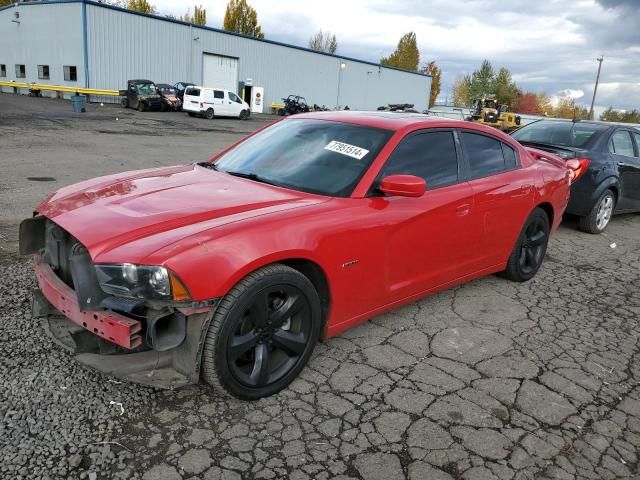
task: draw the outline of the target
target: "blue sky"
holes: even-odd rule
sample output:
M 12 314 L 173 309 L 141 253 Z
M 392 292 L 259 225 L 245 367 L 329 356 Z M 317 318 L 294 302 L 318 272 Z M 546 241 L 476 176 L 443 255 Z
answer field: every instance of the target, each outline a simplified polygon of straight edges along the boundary
M 258 17 L 267 38 L 305 46 L 312 32 L 322 29 L 337 34 L 339 54 L 375 61 L 393 51 L 399 38 L 408 31 L 416 31 L 422 62 L 436 60 L 443 70 L 442 100 L 451 93 L 451 87 L 457 76 L 474 71 L 485 57 L 497 68 L 508 67 L 520 87 L 536 92 L 544 91 L 553 96 L 572 96 L 580 103 L 588 105 L 591 99 L 597 66 L 596 57 L 605 56 L 596 104 L 602 109 L 610 105 L 622 109 L 640 108 L 640 0 L 549 0 L 534 2 L 526 0 L 472 0 L 464 1 L 442 0 L 420 1 L 396 0 L 328 0 L 319 1 L 293 0 L 248 0 L 258 12 Z M 201 0 L 201 4 L 207 9 L 209 26 L 221 27 L 226 0 Z M 151 0 L 161 13 L 181 14 L 194 5 L 193 1 Z

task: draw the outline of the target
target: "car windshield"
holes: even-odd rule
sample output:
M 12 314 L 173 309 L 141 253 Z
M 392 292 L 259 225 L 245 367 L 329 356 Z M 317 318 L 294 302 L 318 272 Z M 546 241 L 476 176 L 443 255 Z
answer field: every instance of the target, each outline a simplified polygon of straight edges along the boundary
M 609 128 L 609 126 L 589 123 L 562 121 L 538 121 L 525 126 L 514 132 L 512 136 L 518 141 L 579 148 L 583 148 L 599 133 Z
M 265 182 L 301 191 L 333 196 L 349 196 L 374 159 L 392 135 L 391 131 L 338 122 L 313 119 L 292 119 L 279 122 L 244 141 L 218 158 L 215 164 L 216 169 L 259 179 Z
M 137 93 L 140 95 L 154 95 L 156 92 L 156 88 L 154 84 L 152 83 L 141 83 L 136 85 Z

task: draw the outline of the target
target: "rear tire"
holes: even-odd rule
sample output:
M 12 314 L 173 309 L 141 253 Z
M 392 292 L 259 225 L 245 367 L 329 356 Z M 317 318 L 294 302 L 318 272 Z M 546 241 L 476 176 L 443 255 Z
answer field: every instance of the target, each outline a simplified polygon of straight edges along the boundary
M 127 98 L 122 98 L 124 99 L 121 99 L 120 103 L 123 108 L 128 108 L 129 105 L 128 100 Z
M 204 115 L 206 119 L 211 120 L 213 119 L 215 115 L 214 114 L 214 110 L 210 108 L 205 112 L 205 114 Z
M 549 219 L 546 213 L 541 208 L 535 208 L 526 221 L 514 248 L 508 260 L 507 267 L 502 273 L 502 276 L 514 282 L 524 282 L 529 280 L 535 276 L 543 261 L 546 252 L 550 230 Z
M 606 229 L 613 215 L 615 209 L 616 201 L 615 195 L 611 189 L 606 189 L 599 198 L 589 214 L 586 216 L 579 218 L 579 230 L 592 234 L 600 234 Z
M 321 326 L 320 299 L 313 285 L 306 276 L 296 270 L 281 264 L 273 264 L 251 273 L 232 288 L 219 305 L 206 334 L 202 357 L 202 379 L 217 390 L 242 399 L 253 400 L 277 393 L 294 380 L 307 362 L 319 338 Z

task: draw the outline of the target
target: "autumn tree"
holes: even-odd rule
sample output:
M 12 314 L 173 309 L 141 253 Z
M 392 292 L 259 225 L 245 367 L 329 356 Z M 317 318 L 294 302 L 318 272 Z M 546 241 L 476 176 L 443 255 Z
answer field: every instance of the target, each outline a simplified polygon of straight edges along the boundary
M 201 6 L 195 6 L 193 15 L 190 14 L 190 10 L 187 10 L 186 14 L 180 17 L 180 20 L 198 25 L 205 25 L 207 17 L 206 9 Z
M 127 6 L 126 8 L 130 10 L 144 13 L 151 14 L 156 13 L 156 8 L 146 0 L 128 0 Z
M 310 38 L 309 43 L 309 48 L 313 50 L 322 52 L 335 53 L 337 49 L 337 40 L 335 34 L 333 34 L 320 30 Z
M 586 120 L 590 114 L 586 108 L 576 104 L 575 99 L 566 97 L 564 98 L 560 98 L 556 106 L 551 108 L 550 116 L 558 118 L 573 119 L 581 119 Z
M 246 0 L 230 0 L 226 8 L 223 24 L 224 30 L 230 31 L 262 39 L 264 36 L 261 27 L 258 23 L 257 14 L 256 10 L 248 4 Z
M 452 97 L 453 105 L 457 107 L 468 107 L 472 105 L 472 100 L 470 96 L 471 84 L 471 75 L 465 75 L 461 77 L 459 77 L 455 80 L 452 89 Z
M 421 70 L 421 73 L 431 75 L 431 88 L 429 102 L 429 108 L 432 108 L 441 90 L 441 69 L 437 66 L 435 61 L 431 61 L 424 66 Z
M 395 51 L 390 56 L 382 58 L 379 62 L 384 65 L 411 71 L 417 71 L 419 63 L 420 57 L 417 45 L 416 33 L 410 32 L 402 36 Z
M 513 111 L 523 114 L 536 115 L 540 114 L 538 108 L 538 104 L 536 94 L 531 92 L 520 92 L 517 98 L 517 102 L 513 106 Z
M 553 116 L 553 107 L 550 99 L 546 93 L 542 92 L 537 94 L 536 95 L 536 101 L 538 113 L 539 115 L 548 116 Z

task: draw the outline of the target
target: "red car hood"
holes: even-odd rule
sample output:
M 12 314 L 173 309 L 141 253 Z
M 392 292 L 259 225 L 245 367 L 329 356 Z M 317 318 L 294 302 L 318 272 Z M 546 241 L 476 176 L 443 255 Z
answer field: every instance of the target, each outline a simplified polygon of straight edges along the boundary
M 154 240 L 149 242 L 150 253 L 161 246 L 177 240 L 176 235 L 183 235 L 261 215 L 326 201 L 328 198 L 280 188 L 232 176 L 196 165 L 173 167 L 130 172 L 95 179 L 62 188 L 44 200 L 35 210 L 51 219 L 74 236 L 88 248 L 92 258 L 133 241 L 155 236 Z M 198 225 L 175 234 L 171 232 L 181 227 Z

